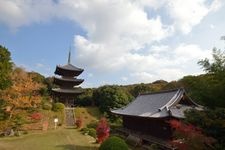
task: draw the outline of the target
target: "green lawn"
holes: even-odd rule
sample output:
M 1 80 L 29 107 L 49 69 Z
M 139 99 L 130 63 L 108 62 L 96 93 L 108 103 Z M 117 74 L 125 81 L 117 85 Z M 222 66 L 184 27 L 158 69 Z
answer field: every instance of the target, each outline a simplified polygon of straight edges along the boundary
M 97 150 L 99 145 L 94 143 L 95 140 L 92 137 L 83 135 L 76 129 L 56 129 L 58 130 L 44 131 L 36 133 L 30 133 L 27 135 L 23 135 L 20 137 L 14 137 L 0 138 L 0 150 Z

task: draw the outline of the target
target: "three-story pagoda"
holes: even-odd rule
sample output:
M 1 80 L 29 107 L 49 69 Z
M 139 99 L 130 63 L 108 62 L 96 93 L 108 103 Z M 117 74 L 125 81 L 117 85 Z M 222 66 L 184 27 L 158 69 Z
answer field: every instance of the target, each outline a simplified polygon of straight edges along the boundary
M 84 80 L 82 79 L 77 79 L 77 78 L 84 70 L 75 66 L 71 64 L 70 58 L 71 56 L 71 52 L 69 52 L 68 62 L 67 64 L 62 66 L 58 65 L 56 66 L 55 75 L 59 75 L 57 76 L 59 77 L 55 76 L 53 82 L 56 85 L 58 85 L 58 88 L 54 88 L 52 89 L 53 95 L 55 101 L 63 103 L 67 106 L 73 106 L 74 104 L 75 97 L 82 93 L 82 89 L 78 87 L 77 86 L 81 84 Z

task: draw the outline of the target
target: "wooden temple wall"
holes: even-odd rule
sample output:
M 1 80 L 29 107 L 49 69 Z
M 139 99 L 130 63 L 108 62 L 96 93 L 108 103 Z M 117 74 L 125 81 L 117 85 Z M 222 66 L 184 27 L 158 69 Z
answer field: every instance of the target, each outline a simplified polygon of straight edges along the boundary
M 124 127 L 128 129 L 143 133 L 143 134 L 147 134 L 158 138 L 166 139 L 170 139 L 172 136 L 172 130 L 166 121 L 168 120 L 166 119 L 153 119 L 149 118 L 139 117 L 123 116 L 123 127 Z

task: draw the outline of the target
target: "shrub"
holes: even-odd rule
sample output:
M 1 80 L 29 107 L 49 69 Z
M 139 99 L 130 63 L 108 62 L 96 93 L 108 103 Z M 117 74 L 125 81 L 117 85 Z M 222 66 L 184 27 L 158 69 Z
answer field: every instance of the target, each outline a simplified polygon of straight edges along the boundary
M 37 113 L 33 113 L 31 116 L 31 119 L 35 120 L 38 121 L 36 120 L 41 120 L 42 116 L 42 114 L 38 112 L 35 112 Z
M 51 110 L 52 106 L 50 104 L 46 103 L 45 103 L 42 105 L 42 109 L 47 110 Z
M 56 112 L 60 112 L 60 111 L 64 110 L 65 107 L 63 103 L 54 103 L 52 109 L 52 110 Z
M 218 143 L 216 143 L 216 148 L 219 149 L 221 149 L 218 147 L 225 147 L 225 108 L 217 108 L 213 109 L 206 109 L 203 111 L 192 110 L 190 111 L 185 112 L 185 117 L 186 115 L 185 121 L 194 125 L 202 129 L 205 134 L 212 137 L 216 139 Z
M 5 130 L 11 126 L 11 124 L 9 122 L 5 121 L 0 121 L 0 133 L 4 132 Z
M 92 128 L 96 129 L 98 125 L 98 122 L 96 121 L 92 121 L 88 124 L 87 125 L 88 128 Z
M 89 132 L 89 128 L 82 128 L 80 131 L 83 133 L 81 134 L 87 135 Z
M 78 117 L 76 120 L 75 125 L 78 127 L 76 128 L 81 128 L 83 122 L 81 117 Z
M 23 124 L 25 124 L 27 121 L 24 115 L 22 114 L 18 114 L 13 118 L 12 123 L 12 128 L 16 130 L 19 130 Z
M 129 134 L 126 139 L 126 143 L 130 145 L 135 147 L 140 146 L 141 146 L 143 142 L 141 138 L 140 137 L 135 135 Z
M 109 138 L 104 141 L 100 146 L 99 150 L 128 150 L 128 147 L 124 140 L 118 137 L 114 136 L 113 136 Z
M 94 138 L 96 138 L 96 130 L 93 128 L 89 128 L 89 130 L 88 135 L 89 135 Z
M 13 134 L 16 136 L 20 136 L 21 135 L 19 131 L 17 131 Z
M 83 133 L 81 134 L 88 135 L 89 135 L 93 137 L 94 138 L 96 138 L 96 130 L 93 128 L 82 128 L 80 131 Z
M 97 137 L 97 141 L 98 143 L 102 143 L 104 140 L 108 138 L 110 129 L 107 121 L 106 118 L 101 118 L 98 125 L 96 129 Z
M 28 132 L 26 129 L 24 132 L 23 130 L 23 134 L 26 134 L 24 135 L 28 134 Z
M 169 123 L 171 127 L 175 130 L 174 134 L 174 138 L 171 144 L 179 149 L 185 150 L 198 149 L 207 149 L 207 147 L 212 147 L 212 144 L 216 142 L 215 141 L 213 138 L 205 136 L 202 132 L 201 129 L 194 126 L 190 124 L 184 124 L 183 122 L 175 120 L 170 120 Z

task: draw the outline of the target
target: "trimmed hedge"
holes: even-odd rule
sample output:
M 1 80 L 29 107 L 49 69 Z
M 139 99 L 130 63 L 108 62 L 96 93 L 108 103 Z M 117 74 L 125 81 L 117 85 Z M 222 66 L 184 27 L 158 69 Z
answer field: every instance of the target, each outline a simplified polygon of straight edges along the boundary
M 51 110 L 52 108 L 51 104 L 45 103 L 42 105 L 42 109 L 47 110 Z
M 128 150 L 128 147 L 124 140 L 118 137 L 114 136 L 110 137 L 103 142 L 100 147 L 99 150 Z
M 96 121 L 91 121 L 88 125 L 87 123 L 87 128 L 92 128 L 96 129 L 98 125 L 98 122 Z
M 93 136 L 91 137 L 96 138 L 97 134 L 96 136 L 96 130 L 93 128 L 89 128 L 89 132 L 88 135 Z
M 93 137 L 94 138 L 96 138 L 97 134 L 96 136 L 96 130 L 93 128 L 82 128 L 80 131 L 83 133 L 81 134 L 88 135 L 89 135 Z
M 58 112 L 63 111 L 65 107 L 66 106 L 62 103 L 54 103 L 52 109 L 53 111 Z

